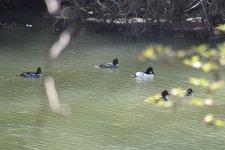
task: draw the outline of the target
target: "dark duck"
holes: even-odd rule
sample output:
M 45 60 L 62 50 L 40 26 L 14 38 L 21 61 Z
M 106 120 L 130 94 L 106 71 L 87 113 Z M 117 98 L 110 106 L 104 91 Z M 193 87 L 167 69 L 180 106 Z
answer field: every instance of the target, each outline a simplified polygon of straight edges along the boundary
M 189 87 L 186 91 L 186 96 L 193 96 L 193 90 L 190 88 Z
M 116 58 L 114 59 L 113 59 L 112 63 L 101 64 L 97 66 L 100 68 L 113 68 L 111 69 L 118 68 L 119 67 L 119 63 L 117 58 Z
M 28 78 L 41 78 L 42 76 L 42 71 L 40 67 L 38 67 L 36 72 L 24 72 L 20 74 L 21 77 Z
M 164 90 L 163 92 L 162 90 L 161 97 L 164 101 L 168 101 L 169 97 L 168 99 L 168 95 L 170 95 L 168 91 L 166 90 Z

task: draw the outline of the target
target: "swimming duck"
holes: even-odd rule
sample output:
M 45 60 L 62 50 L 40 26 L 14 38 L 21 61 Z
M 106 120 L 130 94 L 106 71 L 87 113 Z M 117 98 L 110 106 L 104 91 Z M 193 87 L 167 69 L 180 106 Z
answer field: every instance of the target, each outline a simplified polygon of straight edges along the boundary
M 193 94 L 193 90 L 190 88 L 189 87 L 186 91 L 186 96 L 192 96 Z
M 40 67 L 38 67 L 36 72 L 25 72 L 20 74 L 21 77 L 28 78 L 40 78 L 42 75 L 42 71 Z
M 144 72 L 145 71 L 140 71 L 133 74 L 133 75 L 135 78 L 144 79 L 151 79 L 152 80 L 155 74 L 154 75 L 153 69 L 154 68 L 151 67 L 147 68 L 148 69 Z
M 111 69 L 115 68 L 118 68 L 119 67 L 118 63 L 119 63 L 117 58 L 113 59 L 112 63 L 102 64 L 98 65 L 99 68 L 113 68 Z
M 149 102 L 155 104 L 164 105 L 165 103 L 164 102 L 168 101 L 168 95 L 170 95 L 168 91 L 167 90 L 163 90 L 165 91 L 162 91 L 161 96 L 158 94 L 157 94 L 154 96 L 150 97 L 146 100 L 144 101 Z
M 168 91 L 166 90 L 164 90 L 163 92 L 162 90 L 161 97 L 164 101 L 168 101 L 168 95 L 170 95 Z

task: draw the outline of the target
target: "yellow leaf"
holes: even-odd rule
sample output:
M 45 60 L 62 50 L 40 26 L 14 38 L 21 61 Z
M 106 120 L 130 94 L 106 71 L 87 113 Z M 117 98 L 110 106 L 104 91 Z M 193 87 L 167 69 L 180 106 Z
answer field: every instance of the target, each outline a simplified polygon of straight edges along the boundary
M 210 90 L 213 91 L 214 91 L 220 88 L 224 85 L 224 83 L 221 79 L 221 81 L 213 82 L 209 87 Z
M 210 49 L 208 52 L 210 56 L 210 57 L 214 57 L 217 56 L 217 51 L 214 49 Z
M 201 107 L 204 106 L 204 102 L 200 99 L 196 98 L 192 98 L 191 102 L 190 100 L 190 105 Z
M 177 53 L 177 57 L 179 58 L 182 58 L 186 55 L 185 51 L 181 50 Z
M 180 97 L 184 97 L 185 93 L 183 89 L 181 88 L 174 88 L 172 89 L 171 89 L 170 93 L 173 95 Z
M 206 44 L 203 44 L 199 45 L 197 49 L 200 51 L 204 51 L 208 49 L 207 45 Z
M 144 51 L 143 55 L 148 58 L 150 59 L 155 57 L 155 54 L 153 48 L 149 48 L 145 51 Z
M 203 78 L 198 79 L 200 80 L 200 84 L 203 88 L 207 88 L 210 84 L 209 81 Z
M 155 96 L 153 97 L 149 97 L 147 100 L 147 102 L 154 103 L 158 103 L 160 101 L 160 97 Z
M 220 30 L 225 31 L 225 24 L 220 24 L 218 27 Z
M 205 99 L 204 102 L 204 104 L 208 106 L 212 106 L 213 104 L 213 100 L 211 99 Z
M 184 59 L 183 62 L 183 64 L 190 66 L 191 65 L 191 61 L 188 59 Z
M 166 101 L 161 100 L 160 101 L 159 100 L 157 104 L 159 105 L 157 106 L 164 106 L 165 102 Z
M 215 120 L 214 124 L 216 125 L 214 126 L 220 127 L 224 126 L 224 121 L 218 119 L 216 120 Z
M 201 58 L 197 55 L 195 55 L 191 57 L 191 61 L 193 62 L 201 60 L 199 59 Z
M 212 67 L 212 64 L 210 63 L 206 63 L 202 64 L 202 70 L 207 73 L 211 71 Z
M 200 85 L 200 80 L 192 77 L 190 78 L 189 79 L 189 83 L 190 83 L 197 86 Z
M 220 61 L 219 59 L 220 65 L 224 66 L 225 64 L 225 58 L 221 58 Z
M 209 123 L 213 121 L 215 117 L 214 116 L 213 114 L 209 114 L 205 116 L 204 121 L 207 123 Z
M 203 64 L 199 61 L 194 61 L 196 62 L 192 62 L 192 67 L 196 68 L 200 68 L 202 65 Z

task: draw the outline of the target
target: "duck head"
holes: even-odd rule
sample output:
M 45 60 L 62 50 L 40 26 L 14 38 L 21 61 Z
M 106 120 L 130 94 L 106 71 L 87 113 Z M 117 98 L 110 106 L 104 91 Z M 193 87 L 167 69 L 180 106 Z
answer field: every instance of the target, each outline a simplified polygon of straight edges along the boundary
M 190 88 L 188 88 L 186 92 L 186 96 L 192 96 L 193 94 L 193 90 Z
M 153 71 L 153 69 L 154 68 L 151 67 L 147 68 L 147 69 L 145 73 L 147 74 L 151 74 L 155 75 Z
M 42 71 L 40 67 L 38 67 L 36 73 L 37 74 L 42 74 Z
M 116 58 L 114 59 L 113 60 L 113 65 L 117 65 L 118 63 L 118 59 Z
M 161 95 L 163 100 L 168 101 L 168 95 L 170 95 L 168 91 L 167 90 L 163 90 L 165 91 L 162 91 Z

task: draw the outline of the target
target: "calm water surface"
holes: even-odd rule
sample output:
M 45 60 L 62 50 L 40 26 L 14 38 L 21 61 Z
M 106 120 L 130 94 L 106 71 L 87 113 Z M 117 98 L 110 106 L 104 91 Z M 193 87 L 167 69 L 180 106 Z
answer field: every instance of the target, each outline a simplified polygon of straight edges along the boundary
M 180 87 L 187 88 L 191 86 L 188 82 L 188 76 L 205 77 L 213 81 L 211 74 L 206 74 L 179 64 L 172 66 L 166 64 L 162 61 L 152 61 L 140 62 L 137 58 L 138 54 L 150 44 L 146 42 L 129 42 L 106 36 L 82 34 L 78 36 L 73 36 L 70 43 L 56 60 L 52 61 L 48 60 L 48 51 L 53 43 L 58 39 L 58 35 L 54 35 L 44 30 L 40 31 L 23 30 L 15 29 L 17 30 L 0 31 L 0 57 L 1 61 L 0 84 L 1 99 L 0 112 L 0 145 L 1 149 L 20 149 L 41 150 L 46 149 L 63 150 L 141 150 L 148 149 L 161 150 L 190 149 L 195 150 L 206 149 L 210 150 L 215 149 L 225 150 L 225 128 L 207 127 L 203 121 L 205 114 L 212 113 L 224 120 L 225 111 L 224 106 L 224 88 L 212 95 L 206 93 L 197 87 L 192 86 L 196 97 L 207 98 L 209 97 L 215 99 L 217 105 L 210 107 L 196 107 L 187 105 L 183 105 L 175 109 L 172 107 L 155 107 L 148 103 L 144 102 L 146 98 L 160 92 L 165 89 L 169 90 L 176 87 Z M 57 91 L 61 103 L 70 114 L 65 116 L 60 114 L 53 113 L 50 109 L 48 100 L 45 93 L 44 80 L 45 76 L 50 76 L 54 77 Z M 156 76 L 153 82 L 140 82 L 133 79 L 130 75 L 136 71 L 144 70 L 149 66 L 153 66 Z M 38 66 L 42 67 L 44 74 L 43 79 L 25 79 L 15 76 L 22 72 L 35 70 Z M 119 58 L 120 68 L 116 70 L 104 70 L 93 67 L 98 64 L 110 62 L 115 57 Z M 188 101 L 188 99 L 181 99 L 171 96 L 170 101 Z

